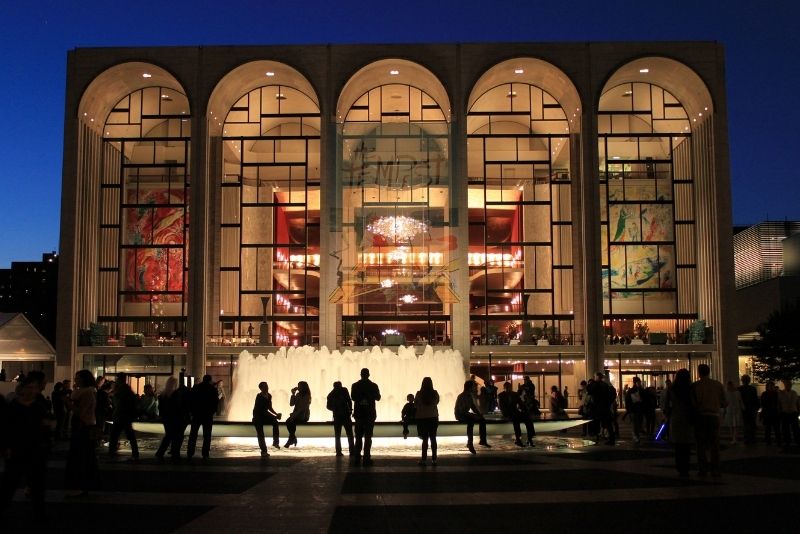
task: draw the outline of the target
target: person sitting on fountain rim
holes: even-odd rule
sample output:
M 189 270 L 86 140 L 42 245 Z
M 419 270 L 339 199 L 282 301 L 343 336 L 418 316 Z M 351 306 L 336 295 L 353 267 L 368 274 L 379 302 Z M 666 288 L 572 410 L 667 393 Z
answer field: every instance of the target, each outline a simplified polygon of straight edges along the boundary
M 515 434 L 515 444 L 520 447 L 524 446 L 521 440 L 521 433 L 520 422 L 524 423 L 526 427 L 528 445 L 535 446 L 533 440 L 535 432 L 530 416 L 521 400 L 520 395 L 512 390 L 512 386 L 510 382 L 504 382 L 504 391 L 498 395 L 498 404 L 504 417 L 512 422 Z
M 294 407 L 293 411 L 287 419 L 286 425 L 289 435 L 289 437 L 283 448 L 288 448 L 292 445 L 297 445 L 297 440 L 295 433 L 297 425 L 308 422 L 310 415 L 311 394 L 308 383 L 304 381 L 300 381 L 296 387 L 291 389 L 290 406 Z
M 333 388 L 327 397 L 327 408 L 332 412 L 333 420 L 336 456 L 343 456 L 341 445 L 341 431 L 344 426 L 347 438 L 349 455 L 353 454 L 354 445 L 351 416 L 353 410 L 350 395 L 347 389 L 343 387 L 340 381 L 333 382 Z
M 260 393 L 256 396 L 253 411 L 253 417 L 252 421 L 255 428 L 262 456 L 269 456 L 265 440 L 263 428 L 267 424 L 272 426 L 273 446 L 280 449 L 279 438 L 279 426 L 278 422 L 281 418 L 282 414 L 275 412 L 272 406 L 272 399 L 267 382 L 260 382 L 258 386 Z
M 415 422 L 416 414 L 416 408 L 414 402 L 414 395 L 410 393 L 406 396 L 407 402 L 402 409 L 401 414 L 401 420 L 403 431 L 403 438 L 407 439 L 409 432 L 409 424 L 413 424 Z
M 479 428 L 479 444 L 485 447 L 492 447 L 487 443 L 486 426 L 486 422 L 475 402 L 475 391 L 478 385 L 472 379 L 465 382 L 463 391 L 456 399 L 454 412 L 456 420 L 467 425 L 467 448 L 472 454 L 476 454 L 473 442 L 473 432 L 474 424 L 478 422 Z

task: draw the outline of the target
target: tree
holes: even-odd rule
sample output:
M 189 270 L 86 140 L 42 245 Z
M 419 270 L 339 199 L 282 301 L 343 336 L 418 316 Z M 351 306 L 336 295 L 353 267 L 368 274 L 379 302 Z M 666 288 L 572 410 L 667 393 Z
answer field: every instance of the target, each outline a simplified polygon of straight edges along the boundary
M 773 312 L 765 323 L 759 326 L 759 338 L 754 343 L 754 354 L 753 369 L 755 377 L 759 381 L 788 379 L 793 380 L 800 378 L 800 309 L 792 308 Z

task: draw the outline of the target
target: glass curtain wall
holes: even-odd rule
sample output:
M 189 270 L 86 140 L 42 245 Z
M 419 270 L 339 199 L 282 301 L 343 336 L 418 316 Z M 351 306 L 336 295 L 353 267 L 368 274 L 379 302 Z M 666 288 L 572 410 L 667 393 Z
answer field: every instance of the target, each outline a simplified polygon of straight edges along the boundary
M 134 333 L 144 334 L 146 342 L 181 343 L 187 314 L 187 290 L 190 174 L 188 165 L 190 145 L 190 108 L 185 95 L 173 89 L 158 87 L 148 87 L 129 94 L 116 104 L 107 117 L 104 128 L 101 189 L 100 193 L 98 321 L 113 338 L 124 340 L 121 336 Z M 128 341 L 136 345 L 142 341 Z
M 329 254 L 337 264 L 338 286 L 328 300 L 342 306 L 342 343 L 346 345 L 379 344 L 450 344 L 450 305 L 457 301 L 450 278 L 450 263 L 456 246 L 451 242 L 450 215 L 449 128 L 443 111 L 433 98 L 417 87 L 403 84 L 388 84 L 373 88 L 358 98 L 345 115 L 340 136 L 341 147 L 340 178 L 342 211 L 341 218 L 341 247 Z
M 320 240 L 319 225 L 320 110 L 313 99 L 297 89 L 283 85 L 266 85 L 245 93 L 228 111 L 223 127 L 223 175 L 221 187 L 220 292 L 220 320 L 222 339 L 239 338 L 255 341 L 264 334 L 269 340 L 260 339 L 261 344 L 282 345 L 318 344 Z
M 684 341 L 684 332 L 697 320 L 695 216 L 691 134 L 691 123 L 682 105 L 673 95 L 656 85 L 645 83 L 625 83 L 609 90 L 601 97 L 598 117 L 599 139 L 601 227 L 604 323 L 608 343 L 648 342 L 659 343 Z
M 479 97 L 468 112 L 469 237 L 470 313 L 472 344 L 573 344 L 573 280 L 571 190 L 569 124 L 562 106 L 546 91 L 527 83 L 508 83 L 494 87 Z

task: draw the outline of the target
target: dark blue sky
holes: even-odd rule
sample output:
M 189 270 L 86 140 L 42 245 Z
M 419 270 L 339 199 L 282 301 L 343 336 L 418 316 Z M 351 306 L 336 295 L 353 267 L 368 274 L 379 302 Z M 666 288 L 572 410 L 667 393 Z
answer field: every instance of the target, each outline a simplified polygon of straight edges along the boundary
M 800 138 L 798 53 L 800 2 L 788 0 L 737 1 L 531 1 L 414 0 L 332 1 L 159 1 L 141 0 L 137 2 L 40 0 L 0 0 L 0 108 L 6 126 L 0 129 L 0 267 L 8 267 L 11 261 L 39 259 L 42 252 L 58 248 L 66 51 L 76 47 L 240 44 L 418 42 L 645 40 L 714 40 L 725 44 L 734 223 L 753 223 L 765 219 L 800 219 L 800 181 L 791 167 Z

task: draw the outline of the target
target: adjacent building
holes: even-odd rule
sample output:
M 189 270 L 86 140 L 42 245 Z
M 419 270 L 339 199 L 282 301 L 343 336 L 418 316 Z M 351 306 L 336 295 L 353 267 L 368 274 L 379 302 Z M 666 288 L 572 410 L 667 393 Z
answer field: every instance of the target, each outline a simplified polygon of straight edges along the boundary
M 678 368 L 710 361 L 718 378 L 736 375 L 736 332 L 731 323 L 733 272 L 726 100 L 722 46 L 714 42 L 642 43 L 526 43 L 128 48 L 76 49 L 68 53 L 57 353 L 60 373 L 87 366 L 99 373 L 129 372 L 156 379 L 185 367 L 192 374 L 228 374 L 241 345 L 449 345 L 461 351 L 466 368 L 485 376 L 534 375 L 540 386 L 571 385 L 604 368 L 617 383 L 636 373 L 655 383 Z
M 11 313 L 20 312 L 24 314 L 33 327 L 43 335 L 51 345 L 55 344 L 56 330 L 56 313 L 58 274 L 58 254 L 54 252 L 42 254 L 42 261 L 14 261 L 9 269 L 0 269 L 0 312 Z

